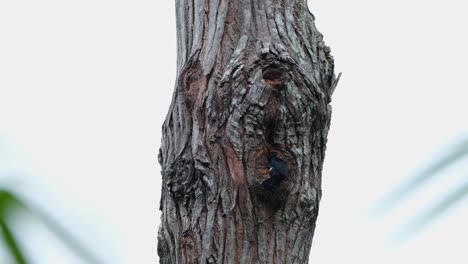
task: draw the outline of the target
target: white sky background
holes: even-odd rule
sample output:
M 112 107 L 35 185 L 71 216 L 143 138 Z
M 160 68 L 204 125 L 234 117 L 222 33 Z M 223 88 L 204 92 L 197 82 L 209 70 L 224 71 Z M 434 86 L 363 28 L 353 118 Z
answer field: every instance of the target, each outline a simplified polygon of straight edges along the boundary
M 168 110 L 175 82 L 176 56 L 174 1 L 0 1 L 0 184 L 11 186 L 58 218 L 109 263 L 156 263 L 156 236 L 159 223 L 160 170 L 157 159 L 162 123 Z M 441 1 L 403 0 L 386 1 L 356 0 L 318 0 L 309 2 L 316 22 L 335 58 L 337 72 L 344 73 L 332 101 L 334 110 L 323 177 L 323 197 L 311 255 L 311 263 L 466 263 L 468 238 L 466 202 L 455 207 L 405 244 L 390 243 L 392 232 L 467 178 L 466 160 L 441 174 L 439 178 L 419 191 L 394 211 L 382 218 L 371 218 L 370 209 L 382 195 L 429 163 L 447 146 L 465 135 L 468 130 L 467 80 L 465 74 L 468 58 L 466 30 L 468 19 L 464 2 L 452 0 Z M 34 263 L 81 263 L 78 258 L 65 250 L 36 223 L 17 223 L 23 240 Z

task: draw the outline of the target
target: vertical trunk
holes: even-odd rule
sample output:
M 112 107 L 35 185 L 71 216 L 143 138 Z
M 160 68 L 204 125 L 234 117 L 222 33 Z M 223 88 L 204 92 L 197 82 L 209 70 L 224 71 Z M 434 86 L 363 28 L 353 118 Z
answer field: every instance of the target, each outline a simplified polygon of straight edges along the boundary
M 309 12 L 305 0 L 177 0 L 178 74 L 171 106 L 163 127 L 163 137 L 159 157 L 162 168 L 163 182 L 161 202 L 162 217 L 158 237 L 158 252 L 161 263 L 307 263 L 321 196 L 321 173 L 331 113 L 330 98 L 337 81 L 333 72 L 333 59 L 319 32 L 315 28 L 313 15 Z M 286 162 L 288 171 L 285 181 L 276 181 L 273 188 L 266 188 L 264 181 L 272 177 L 270 157 Z

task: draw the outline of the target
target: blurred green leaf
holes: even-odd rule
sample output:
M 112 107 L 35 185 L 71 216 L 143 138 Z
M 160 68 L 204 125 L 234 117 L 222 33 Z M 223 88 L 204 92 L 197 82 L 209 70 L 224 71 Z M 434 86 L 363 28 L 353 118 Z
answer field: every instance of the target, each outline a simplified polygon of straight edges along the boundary
M 7 223 L 7 218 L 11 218 L 12 214 L 16 213 L 19 210 L 24 208 L 23 204 L 19 200 L 15 195 L 8 191 L 0 189 L 0 226 L 2 233 L 2 235 L 5 245 L 13 258 L 15 259 L 17 264 L 23 264 L 27 263 L 24 254 L 15 238 L 13 233 Z
M 421 188 L 427 182 L 440 173 L 444 169 L 454 165 L 456 163 L 468 155 L 468 138 L 466 138 L 449 151 L 443 156 L 428 166 L 423 170 L 408 181 L 400 185 L 400 187 L 393 191 L 388 195 L 378 204 L 377 208 L 378 216 L 389 212 L 395 207 L 402 202 L 415 191 Z M 468 181 L 452 191 L 447 193 L 447 195 L 433 204 L 421 214 L 414 217 L 414 220 L 407 224 L 398 232 L 397 237 L 400 240 L 405 240 L 444 213 L 450 208 L 459 202 L 465 197 L 468 196 Z
M 43 224 L 67 246 L 74 251 L 84 260 L 86 260 L 86 263 L 94 264 L 103 263 L 97 259 L 90 250 L 85 247 L 70 233 L 61 225 L 55 220 L 47 214 L 42 211 L 36 208 L 29 211 L 38 218 Z
M 19 212 L 24 212 L 29 213 L 21 215 L 22 218 L 28 215 L 34 217 L 41 222 L 58 238 L 67 246 L 72 250 L 87 263 L 94 264 L 102 263 L 92 252 L 85 247 L 69 232 L 52 217 L 43 211 L 35 207 L 28 205 L 16 195 L 5 189 L 0 189 L 0 226 L 2 230 L 4 241 L 7 248 L 18 264 L 26 263 L 24 255 L 7 222 L 15 214 Z
M 459 202 L 468 195 L 468 182 L 453 191 L 448 193 L 446 197 L 432 206 L 398 231 L 396 237 L 400 240 L 404 240 L 415 234 L 419 231 L 423 229 L 426 225 L 430 223 L 446 212 L 449 209 Z
M 468 155 L 468 138 L 458 143 L 452 150 L 451 150 L 439 159 L 435 161 L 423 170 L 409 179 L 410 180 L 402 184 L 383 198 L 376 207 L 377 214 L 385 214 L 400 203 L 407 197 L 434 177 L 444 169 L 454 164 L 463 158 Z
M 419 221 L 418 222 L 420 225 L 429 222 L 429 220 L 434 219 L 438 216 L 445 212 L 450 208 L 463 199 L 468 193 L 468 183 L 465 183 L 465 184 L 458 188 L 452 192 L 449 193 L 444 199 L 437 203 L 428 210 L 423 214 L 421 216 Z
M 8 225 L 5 220 L 3 215 L 1 215 L 0 218 L 0 226 L 2 233 L 3 239 L 7 248 L 12 256 L 15 260 L 17 264 L 26 264 L 27 262 L 22 250 L 21 250 L 19 245 Z
M 0 189 L 0 214 L 3 216 L 9 215 L 14 212 L 25 208 L 24 204 L 18 199 L 19 198 L 9 191 L 4 189 Z

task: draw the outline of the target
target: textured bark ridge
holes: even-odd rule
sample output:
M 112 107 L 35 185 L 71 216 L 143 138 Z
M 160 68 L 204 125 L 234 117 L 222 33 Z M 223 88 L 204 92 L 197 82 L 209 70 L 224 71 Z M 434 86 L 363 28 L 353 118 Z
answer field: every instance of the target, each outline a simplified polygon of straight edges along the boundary
M 178 75 L 171 106 L 163 127 L 163 136 L 159 159 L 162 168 L 163 184 L 160 208 L 162 215 L 158 236 L 158 252 L 161 263 L 307 263 L 316 221 L 321 193 L 321 173 L 331 115 L 331 95 L 338 80 L 333 73 L 334 65 L 330 50 L 324 43 L 314 24 L 314 16 L 308 11 L 306 0 L 176 0 L 178 44 Z M 268 191 L 261 184 L 270 177 L 268 158 L 273 156 L 287 163 L 288 175 L 275 190 Z

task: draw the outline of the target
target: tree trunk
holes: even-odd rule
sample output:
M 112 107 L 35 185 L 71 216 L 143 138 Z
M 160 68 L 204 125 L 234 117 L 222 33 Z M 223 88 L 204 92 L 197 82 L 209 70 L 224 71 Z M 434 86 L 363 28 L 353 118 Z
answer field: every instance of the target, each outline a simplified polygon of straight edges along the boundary
M 309 12 L 305 0 L 191 0 L 176 0 L 178 51 L 178 74 L 171 106 L 163 127 L 162 145 L 159 154 L 159 161 L 162 167 L 163 184 L 160 208 L 162 215 L 158 238 L 158 251 L 160 262 L 165 264 L 182 263 L 307 263 L 316 221 L 321 193 L 321 173 L 331 115 L 331 95 L 338 80 L 333 73 L 334 63 L 328 47 L 324 45 L 321 34 L 315 28 L 313 15 Z

